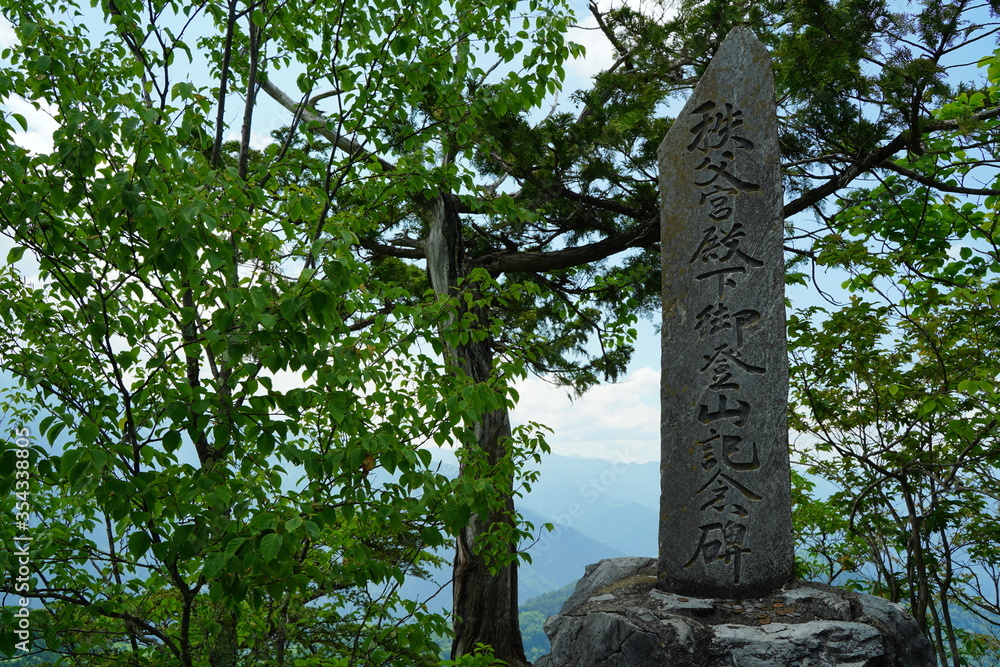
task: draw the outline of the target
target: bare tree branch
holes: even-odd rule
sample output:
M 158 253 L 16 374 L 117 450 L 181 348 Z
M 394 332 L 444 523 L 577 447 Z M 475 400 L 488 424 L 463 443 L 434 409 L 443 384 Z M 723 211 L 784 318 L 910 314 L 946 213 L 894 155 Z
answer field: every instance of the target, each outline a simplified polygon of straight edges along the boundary
M 864 173 L 876 168 L 895 168 L 888 165 L 892 156 L 909 146 L 911 141 L 909 130 L 904 130 L 888 143 L 847 167 L 839 174 L 829 178 L 824 184 L 807 192 L 785 206 L 784 213 L 786 218 L 810 207 L 847 186 Z M 923 134 L 961 129 L 960 121 L 956 119 L 944 120 L 928 119 L 920 122 Z M 1000 107 L 992 107 L 974 114 L 968 119 L 963 119 L 962 123 L 987 120 L 1000 117 Z M 932 187 L 947 191 L 942 184 L 934 181 Z
M 502 252 L 490 253 L 473 259 L 470 263 L 474 266 L 483 266 L 495 275 L 507 272 L 543 272 L 567 268 L 601 260 L 630 248 L 643 247 L 653 248 L 658 244 L 660 236 L 659 217 L 644 221 L 631 229 L 590 244 L 547 252 Z
M 902 175 L 911 180 L 940 191 L 958 194 L 990 196 L 1000 194 L 1000 190 L 991 188 L 970 188 L 958 186 L 951 186 L 927 177 L 915 171 L 903 167 L 891 161 L 887 161 L 883 166 Z
M 302 119 L 317 126 L 318 133 L 332 143 L 338 148 L 355 157 L 377 160 L 384 171 L 394 171 L 397 167 L 392 163 L 363 148 L 363 146 L 349 137 L 344 136 L 330 130 L 327 120 L 315 111 L 293 100 L 282 91 L 267 80 L 262 80 L 259 87 L 281 105 L 294 114 L 301 114 Z

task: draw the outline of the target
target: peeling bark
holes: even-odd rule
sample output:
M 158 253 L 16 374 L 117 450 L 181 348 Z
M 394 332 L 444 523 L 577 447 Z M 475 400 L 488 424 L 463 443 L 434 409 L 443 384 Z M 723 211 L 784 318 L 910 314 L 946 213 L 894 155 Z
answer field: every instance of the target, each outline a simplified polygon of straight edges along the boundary
M 474 515 L 458 536 L 453 567 L 453 603 L 455 638 L 452 648 L 452 659 L 472 653 L 478 643 L 492 646 L 495 657 L 514 667 L 527 667 L 518 620 L 517 579 L 516 560 L 492 575 L 485 560 L 476 553 L 477 540 L 499 524 L 512 524 L 513 497 L 508 493 L 504 509 L 489 516 L 486 521 Z M 439 296 L 456 295 L 458 279 L 464 275 L 461 220 L 448 195 L 441 195 L 433 204 L 433 217 L 426 244 L 427 270 L 432 287 Z M 487 463 L 491 468 L 510 455 L 507 444 L 511 435 L 509 415 L 505 408 L 485 415 L 475 427 L 475 446 L 484 452 Z M 477 383 L 489 381 L 493 365 L 493 343 L 487 336 L 485 340 L 447 349 L 447 353 L 458 367 Z M 513 489 L 513 478 L 499 481 L 502 488 Z M 507 555 L 513 555 L 517 545 L 509 545 Z M 463 464 L 460 474 L 470 474 Z

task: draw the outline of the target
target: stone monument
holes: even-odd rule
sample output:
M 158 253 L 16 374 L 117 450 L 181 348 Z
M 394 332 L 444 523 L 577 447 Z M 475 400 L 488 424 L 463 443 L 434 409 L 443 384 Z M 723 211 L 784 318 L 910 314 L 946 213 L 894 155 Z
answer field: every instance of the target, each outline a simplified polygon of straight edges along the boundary
M 660 147 L 662 210 L 663 289 L 662 444 L 659 558 L 616 558 L 590 566 L 559 614 L 545 621 L 552 651 L 535 662 L 535 667 L 745 667 L 785 666 L 930 667 L 936 663 L 929 641 L 901 606 L 876 597 L 793 579 L 793 543 L 786 416 L 788 380 L 783 291 L 782 202 L 773 84 L 768 54 L 749 30 L 737 28 L 728 36 Z
M 659 588 L 681 594 L 729 597 L 761 595 L 780 587 L 793 575 L 793 560 L 787 420 L 788 375 L 785 324 L 782 191 L 773 82 L 768 52 L 748 29 L 737 28 L 727 37 L 659 148 L 663 287 L 661 406 L 661 504 L 659 534 Z

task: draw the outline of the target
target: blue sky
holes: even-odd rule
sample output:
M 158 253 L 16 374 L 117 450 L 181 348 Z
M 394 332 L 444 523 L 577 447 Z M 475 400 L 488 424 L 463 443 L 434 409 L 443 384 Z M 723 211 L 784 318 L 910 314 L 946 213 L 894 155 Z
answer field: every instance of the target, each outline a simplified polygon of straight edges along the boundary
M 639 325 L 640 337 L 635 358 L 627 377 L 618 384 L 597 386 L 583 397 L 571 402 L 565 389 L 552 386 L 537 378 L 529 378 L 518 386 L 523 401 L 514 414 L 515 422 L 535 421 L 546 424 L 556 432 L 549 439 L 555 452 L 571 456 L 596 457 L 635 462 L 653 461 L 659 458 L 658 415 L 659 349 L 652 321 L 644 320 Z M 568 63 L 565 91 L 560 97 L 560 106 L 568 105 L 568 92 L 589 86 L 589 79 L 612 61 L 612 51 L 583 2 L 578 4 L 579 27 L 572 31 L 570 39 L 587 46 L 588 56 Z M 2 106 L 27 117 L 29 130 L 20 134 L 18 140 L 21 145 L 38 152 L 50 152 L 52 148 L 52 133 L 58 126 L 45 109 L 37 110 L 25 100 L 7 99 Z M 270 131 L 287 123 L 287 113 L 262 96 L 268 111 L 258 116 L 259 122 L 256 132 L 261 142 L 265 142 Z M 0 26 L 0 49 L 12 43 L 15 37 L 8 23 L 2 22 Z M 6 238 L 0 237 L 0 259 L 6 256 L 11 244 Z
M 597 386 L 582 397 L 572 400 L 565 389 L 551 385 L 538 378 L 529 377 L 517 387 L 522 399 L 513 416 L 516 423 L 533 421 L 545 424 L 555 431 L 547 438 L 554 452 L 568 456 L 595 457 L 631 462 L 653 461 L 659 459 L 659 339 L 654 322 L 644 319 L 638 323 L 639 338 L 636 343 L 636 352 L 625 378 L 617 383 Z M 613 62 L 613 52 L 584 3 L 578 3 L 578 26 L 571 31 L 569 38 L 587 47 L 587 56 L 567 63 L 567 80 L 559 100 L 560 107 L 570 108 L 569 92 L 588 87 L 590 78 Z M 4 100 L 4 106 L 29 118 L 29 130 L 20 134 L 19 143 L 33 150 L 46 153 L 51 150 L 51 137 L 57 123 L 43 110 L 36 110 L 24 100 Z M 258 116 L 260 122 L 255 132 L 261 143 L 267 141 L 269 131 L 287 123 L 286 112 L 262 95 L 266 111 Z M 0 27 L 0 48 L 11 43 L 14 37 L 9 25 L 2 23 Z M 663 12 L 650 3 L 631 0 L 633 6 L 645 12 Z M 11 242 L 0 236 L 0 259 L 6 256 Z M 795 301 L 810 297 L 799 288 Z

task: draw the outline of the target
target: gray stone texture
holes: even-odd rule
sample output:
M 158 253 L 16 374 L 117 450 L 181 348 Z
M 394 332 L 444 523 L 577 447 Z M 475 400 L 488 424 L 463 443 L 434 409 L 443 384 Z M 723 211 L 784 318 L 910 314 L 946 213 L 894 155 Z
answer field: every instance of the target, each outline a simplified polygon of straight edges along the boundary
M 588 574 L 578 583 L 573 606 L 565 605 L 559 615 L 548 618 L 545 629 L 551 641 L 551 652 L 534 663 L 536 667 L 673 667 L 930 667 L 935 664 L 930 644 L 901 606 L 874 597 L 807 582 L 788 582 L 785 587 L 762 597 L 730 599 L 692 598 L 662 592 L 654 588 L 656 561 L 632 558 L 607 560 L 587 569 Z M 626 573 L 620 581 L 608 580 L 609 572 Z M 636 569 L 636 561 L 647 560 L 647 566 Z
M 797 625 L 775 623 L 754 628 L 743 626 L 721 626 L 717 628 L 710 647 L 711 655 L 725 659 L 727 664 L 749 667 L 763 667 L 777 665 L 825 666 L 829 665 L 867 667 L 879 664 L 885 652 L 882 636 L 877 629 L 865 624 L 828 621 L 814 621 Z
M 586 567 L 584 576 L 578 582 L 573 594 L 567 600 L 562 607 L 562 611 L 568 611 L 594 596 L 599 589 L 604 589 L 616 582 L 627 580 L 640 571 L 646 570 L 655 563 L 655 559 L 644 557 L 625 557 L 621 558 L 606 559 Z
M 660 588 L 680 594 L 700 597 L 762 595 L 781 586 L 794 572 L 786 411 L 788 384 L 787 354 L 785 334 L 782 194 L 773 84 L 768 53 L 750 31 L 739 27 L 728 36 L 659 148 L 663 271 L 661 508 L 659 533 Z
M 823 590 L 812 587 L 795 589 L 785 592 L 785 603 L 802 611 L 808 612 L 825 619 L 847 621 L 852 618 L 852 612 L 850 604 L 837 589 Z

